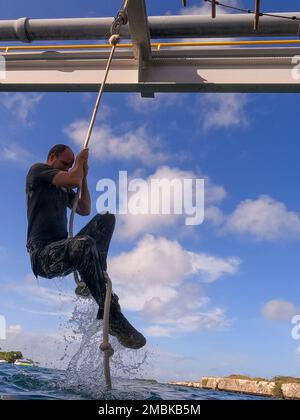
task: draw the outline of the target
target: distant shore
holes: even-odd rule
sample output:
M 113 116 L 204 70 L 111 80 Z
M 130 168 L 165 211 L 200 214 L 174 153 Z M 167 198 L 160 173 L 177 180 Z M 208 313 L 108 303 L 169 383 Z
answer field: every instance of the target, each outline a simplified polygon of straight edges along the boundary
M 2 360 L 8 363 L 14 363 L 16 360 L 24 358 L 21 352 L 19 351 L 11 351 L 7 352 L 3 351 L 0 351 L 0 360 Z
M 263 396 L 281 398 L 291 400 L 300 400 L 300 378 L 287 377 L 279 376 L 269 380 L 262 378 L 253 378 L 241 375 L 232 375 L 228 377 L 202 377 L 199 381 L 193 382 L 169 382 L 170 385 L 174 385 L 183 386 L 221 391 L 240 393 L 251 395 Z

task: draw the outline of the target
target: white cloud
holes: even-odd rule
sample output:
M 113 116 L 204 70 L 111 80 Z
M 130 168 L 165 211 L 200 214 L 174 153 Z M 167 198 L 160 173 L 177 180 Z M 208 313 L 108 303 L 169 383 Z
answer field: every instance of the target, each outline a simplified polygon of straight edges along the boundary
M 16 284 L 11 284 L 7 287 L 17 293 L 26 294 L 33 300 L 42 303 L 50 303 L 55 304 L 68 303 L 72 303 L 73 296 L 68 293 L 38 285 L 39 284 L 23 284 L 25 285 L 14 283 Z
M 162 229 L 178 226 L 180 222 L 184 223 L 187 216 L 186 214 L 171 214 L 175 212 L 172 210 L 170 215 L 162 214 L 134 214 L 118 215 L 118 230 L 117 234 L 119 239 L 133 239 L 144 233 L 161 233 Z M 205 211 L 205 218 L 210 219 L 215 219 L 217 214 L 213 214 L 212 206 L 219 203 L 225 198 L 227 193 L 223 187 L 214 184 L 209 177 L 203 174 L 197 174 L 191 171 L 182 170 L 178 168 L 174 168 L 167 166 L 163 166 L 159 168 L 145 180 L 148 186 L 147 191 L 139 193 L 142 198 L 146 200 L 145 194 L 150 191 L 151 182 L 154 180 L 161 180 L 165 179 L 171 181 L 175 179 L 183 183 L 184 179 L 193 179 L 191 180 L 201 179 L 205 179 L 205 186 L 204 190 L 205 198 L 205 206 L 211 210 Z M 181 197 L 175 193 L 174 202 L 175 205 L 179 205 Z M 195 190 L 193 193 L 193 205 L 195 205 Z M 171 203 L 173 201 L 171 195 Z
M 180 14 L 187 15 L 211 15 L 211 5 L 207 1 L 200 6 L 198 6 L 182 7 L 180 10 Z M 217 7 L 217 14 L 223 14 L 232 13 L 231 9 L 227 9 L 222 7 Z M 236 0 L 229 0 L 225 3 L 230 6 L 238 6 L 238 1 Z
M 71 307 L 69 311 L 59 308 L 58 307 L 56 311 L 48 311 L 43 309 L 39 310 L 31 309 L 31 307 L 30 306 L 26 307 L 13 305 L 8 305 L 9 308 L 12 309 L 27 313 L 28 314 L 56 317 L 70 317 L 72 312 L 71 311 Z
M 249 199 L 241 202 L 232 214 L 228 216 L 224 228 L 225 231 L 242 234 L 248 234 L 259 240 L 272 241 L 281 238 L 298 236 L 300 231 L 300 217 L 296 212 L 288 211 L 284 203 L 276 201 L 267 195 L 263 195 L 254 201 Z
M 177 241 L 171 241 L 162 237 L 158 238 L 148 234 L 143 237 L 137 244 L 133 250 L 129 252 L 124 252 L 110 260 L 110 270 L 115 279 L 114 283 L 117 285 L 125 285 L 136 293 L 139 293 L 138 288 L 145 297 L 142 301 L 136 301 L 137 307 L 131 309 L 142 309 L 146 298 L 148 301 L 147 290 L 150 288 L 154 295 L 150 297 L 156 296 L 158 290 L 161 292 L 160 297 L 168 299 L 171 297 L 169 293 L 170 289 L 180 284 L 186 275 L 192 268 L 189 255 L 181 246 Z
M 235 274 L 238 270 L 240 262 L 235 258 L 222 259 L 206 254 L 198 254 L 187 251 L 176 241 L 171 241 L 162 237 L 156 238 L 151 235 L 145 235 L 143 239 L 139 241 L 134 249 L 128 252 L 124 252 L 117 256 L 110 259 L 109 267 L 111 276 L 114 280 L 115 291 L 119 294 L 121 304 L 126 310 L 141 311 L 145 319 L 152 322 L 146 333 L 154 335 L 168 335 L 177 332 L 193 331 L 198 329 L 218 327 L 227 324 L 224 311 L 220 308 L 211 307 L 210 300 L 203 292 L 198 283 L 212 282 L 227 274 Z
M 267 302 L 262 309 L 262 313 L 265 318 L 271 321 L 291 321 L 291 318 L 298 313 L 299 313 L 299 311 L 296 306 L 292 303 L 288 301 L 282 300 L 272 300 L 268 302 Z
M 210 13 L 210 9 L 208 5 L 209 4 L 204 3 L 204 4 L 200 6 L 196 6 L 184 7 L 180 9 L 179 13 L 183 15 L 207 15 Z
M 117 110 L 114 108 L 106 104 L 102 103 L 101 106 L 101 112 L 100 109 L 97 115 L 97 121 L 101 121 L 102 122 L 108 119 L 112 119 L 115 114 L 116 114 Z M 87 108 L 87 104 L 88 102 L 91 106 L 91 113 L 95 105 L 96 98 L 98 94 L 98 93 L 87 92 L 83 92 L 81 98 L 82 96 L 83 101 L 85 104 L 85 108 Z
M 114 283 L 119 286 L 125 285 L 128 289 L 133 288 L 129 292 L 139 293 L 138 289 L 141 289 L 144 297 L 141 301 L 136 301 L 136 310 L 143 308 L 143 302 L 150 299 L 147 295 L 148 288 L 153 291 L 154 295 L 150 297 L 160 296 L 160 298 L 167 300 L 173 297 L 172 288 L 179 286 L 185 279 L 195 276 L 202 282 L 212 282 L 227 274 L 235 274 L 238 270 L 240 262 L 237 258 L 230 257 L 225 259 L 206 254 L 193 252 L 185 250 L 177 241 L 172 241 L 162 237 L 157 238 L 152 235 L 147 234 L 138 242 L 133 250 L 129 252 L 124 252 L 110 260 L 110 270 L 115 279 Z M 161 294 L 159 295 L 155 289 L 157 287 Z
M 211 16 L 211 5 L 207 3 L 204 3 L 200 6 L 192 6 L 180 9 L 179 13 L 183 15 L 202 15 Z M 212 38 L 213 37 L 207 38 L 202 37 L 200 38 L 184 38 L 179 41 L 184 42 L 201 42 L 234 41 L 235 38 L 224 37 Z M 217 9 L 217 15 L 228 14 L 233 13 L 233 10 L 219 7 Z M 234 0 L 229 0 L 226 4 L 233 6 L 237 6 L 238 2 Z M 207 46 L 205 47 L 193 47 L 199 49 L 206 49 L 212 47 Z M 229 46 L 223 46 L 220 48 L 233 48 L 235 47 Z M 211 19 L 212 26 L 215 20 Z M 191 47 L 185 47 L 190 49 Z M 182 47 L 180 48 L 186 48 Z
M 151 323 L 150 327 L 145 330 L 147 335 L 158 336 L 173 336 L 182 333 L 197 331 L 198 330 L 223 328 L 231 324 L 226 318 L 224 309 L 216 307 L 211 307 L 209 298 L 203 296 L 199 286 L 195 284 L 185 284 L 180 287 L 175 297 L 166 302 L 159 297 L 155 297 L 145 303 L 143 314 L 144 318 Z
M 0 103 L 15 116 L 25 125 L 31 125 L 29 120 L 29 116 L 33 113 L 43 97 L 43 94 L 31 93 L 2 93 L 0 97 Z
M 225 220 L 225 216 L 219 207 L 218 207 L 214 205 L 209 205 L 211 206 L 207 206 L 205 210 L 205 220 L 209 221 L 210 222 L 215 226 L 219 226 L 223 224 Z
M 31 359 L 45 367 L 66 368 L 69 361 L 73 353 L 77 350 L 79 343 L 74 341 L 69 344 L 68 352 L 66 352 L 67 342 L 68 338 L 72 335 L 70 331 L 50 332 L 41 331 L 39 332 L 25 331 L 21 329 L 16 332 L 12 331 L 8 331 L 6 340 L 0 340 L 0 345 L 3 351 L 9 351 L 13 350 L 22 351 L 23 357 Z
M 249 124 L 249 119 L 247 113 L 248 95 L 241 93 L 211 93 L 207 94 L 203 94 L 195 100 L 195 104 L 190 108 L 195 117 L 200 123 L 203 130 L 217 129 L 224 128 L 245 126 Z M 178 14 L 185 15 L 206 15 L 211 16 L 211 4 L 202 2 L 201 6 L 192 6 L 180 9 Z M 202 37 L 200 38 L 183 38 L 177 41 L 184 42 L 214 42 L 223 41 L 228 42 L 237 40 L 232 37 L 210 37 L 208 38 Z M 228 14 L 234 13 L 235 11 L 221 7 L 217 7 L 217 15 Z M 191 47 L 188 46 L 179 48 L 184 49 L 210 49 L 215 47 L 207 46 L 195 46 Z M 232 6 L 239 6 L 239 1 L 235 0 L 228 0 L 225 4 Z M 219 46 L 218 48 L 226 49 L 229 48 L 237 48 L 234 46 Z M 206 109 L 199 119 L 199 109 Z M 139 100 L 136 98 L 136 109 L 139 105 Z M 211 19 L 213 26 L 215 20 Z M 141 107 L 146 109 L 146 104 L 144 108 L 141 102 Z M 159 107 L 159 100 L 156 106 Z M 165 104 L 168 105 L 168 99 Z
M 51 284 L 55 287 L 49 287 L 41 286 L 32 274 L 28 274 L 22 282 L 11 282 L 3 285 L 3 291 L 13 292 L 16 296 L 17 293 L 23 297 L 22 304 L 17 306 L 7 305 L 20 311 L 38 315 L 59 316 L 69 316 L 75 301 L 75 295 L 69 290 L 63 290 L 63 284 L 68 282 L 66 278 L 62 279 L 51 280 Z M 47 285 L 51 285 L 49 281 Z
M 198 100 L 199 107 L 206 110 L 201 115 L 200 123 L 204 131 L 215 129 L 234 127 L 245 126 L 249 124 L 247 113 L 247 108 L 248 98 L 247 94 L 239 93 L 208 93 L 210 94 L 205 94 Z
M 197 355 L 191 357 L 191 345 L 186 345 L 182 347 L 182 354 L 168 351 L 157 347 L 152 350 L 154 353 L 153 357 L 154 361 L 149 367 L 147 377 L 155 378 L 159 378 L 164 381 L 198 381 L 201 376 L 225 376 L 235 372 L 243 372 L 248 370 L 252 360 L 249 355 L 238 353 L 238 351 L 225 351 L 223 346 L 216 346 L 210 349 L 200 342 Z M 182 398 L 184 398 L 184 391 L 187 398 L 190 398 L 190 391 L 187 387 L 186 391 L 182 390 Z M 175 344 L 172 350 L 176 350 Z M 174 388 L 170 390 L 174 393 Z
M 21 146 L 16 144 L 9 144 L 5 146 L 0 146 L 0 161 L 7 161 L 15 163 L 29 164 L 33 159 L 33 155 L 27 150 Z
M 208 93 L 200 96 L 196 102 L 195 109 L 200 108 L 205 110 L 200 119 L 201 126 L 205 131 L 215 129 L 234 127 L 245 126 L 249 123 L 247 112 L 248 96 L 242 93 Z M 211 4 L 205 3 L 200 6 L 193 6 L 181 9 L 179 14 L 188 15 L 211 15 Z M 237 39 L 228 37 L 224 38 L 218 37 L 220 38 L 208 38 L 186 39 L 180 40 L 183 42 L 196 42 L 233 41 Z M 217 14 L 231 14 L 233 10 L 217 7 Z M 233 0 L 229 0 L 225 3 L 231 6 L 238 6 L 240 2 Z M 236 48 L 231 46 L 223 46 L 220 48 Z M 210 47 L 196 47 L 201 49 L 212 48 Z M 199 119 L 199 112 L 195 113 L 197 119 Z
M 203 176 L 205 180 L 205 201 L 206 205 L 210 205 L 217 204 L 224 200 L 226 198 L 227 194 L 227 193 L 223 186 L 219 186 L 214 184 L 213 183 L 209 177 L 205 175 L 203 175 Z
M 158 326 L 149 326 L 151 327 L 147 327 L 145 331 L 146 331 L 147 336 L 152 337 L 171 337 L 172 333 L 171 329 L 166 327 Z
M 150 135 L 147 131 L 145 127 L 140 127 L 124 132 L 118 132 L 115 128 L 102 124 L 94 127 L 90 144 L 90 148 L 93 156 L 100 160 L 106 161 L 115 159 L 124 161 L 137 160 L 145 164 L 156 164 L 168 160 L 168 155 L 162 151 L 161 140 L 157 137 Z M 86 136 L 88 125 L 88 121 L 73 121 L 64 131 L 75 144 L 82 148 Z
M 203 281 L 208 283 L 213 282 L 220 278 L 225 274 L 234 274 L 236 273 L 240 263 L 239 259 L 235 257 L 230 257 L 226 259 L 220 258 L 215 257 L 207 254 L 200 254 L 189 252 L 190 260 L 192 268 L 189 274 L 201 274 Z
M 22 332 L 22 328 L 21 325 L 17 324 L 18 325 L 10 325 L 8 328 L 7 334 L 8 332 L 8 334 L 17 335 L 21 333 Z
M 29 274 L 25 275 L 24 279 L 24 283 L 31 285 L 37 285 L 37 280 L 33 273 L 27 273 Z

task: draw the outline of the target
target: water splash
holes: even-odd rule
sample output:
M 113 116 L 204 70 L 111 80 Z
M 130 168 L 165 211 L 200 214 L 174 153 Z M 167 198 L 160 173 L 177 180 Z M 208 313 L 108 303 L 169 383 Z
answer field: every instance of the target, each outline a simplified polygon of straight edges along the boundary
M 71 359 L 66 372 L 66 385 L 67 387 L 96 398 L 106 399 L 120 397 L 120 392 L 124 394 L 124 387 L 128 395 L 128 385 L 127 381 L 138 377 L 142 377 L 151 357 L 150 352 L 144 349 L 138 350 L 130 350 L 126 349 L 119 344 L 116 338 L 110 337 L 111 343 L 115 352 L 110 361 L 111 373 L 114 391 L 108 392 L 104 381 L 103 360 L 103 355 L 99 348 L 99 346 L 102 341 L 102 321 L 96 320 L 97 308 L 95 301 L 78 299 L 75 304 L 74 310 L 71 319 L 68 321 L 69 327 L 72 331 L 72 335 L 65 338 L 67 344 L 65 354 L 68 350 L 68 344 L 75 340 L 81 340 L 79 348 Z

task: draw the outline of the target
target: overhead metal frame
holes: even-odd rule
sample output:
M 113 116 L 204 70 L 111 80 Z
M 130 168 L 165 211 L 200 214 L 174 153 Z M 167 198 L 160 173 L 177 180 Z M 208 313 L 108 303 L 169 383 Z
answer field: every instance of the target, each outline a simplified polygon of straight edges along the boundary
M 133 50 L 117 50 L 106 85 L 106 92 L 139 92 L 143 96 L 154 96 L 154 92 L 300 92 L 300 81 L 293 77 L 293 57 L 300 55 L 300 48 L 295 47 L 283 48 L 176 48 L 151 50 L 151 38 L 176 38 L 244 36 L 289 36 L 296 33 L 298 29 L 297 21 L 273 19 L 267 16 L 259 17 L 259 28 L 255 31 L 253 25 L 253 16 L 241 14 L 235 15 L 219 15 L 212 23 L 212 16 L 157 16 L 147 17 L 146 0 L 130 0 L 128 10 L 128 23 L 121 33 L 122 39 L 132 38 Z M 0 81 L 0 91 L 65 91 L 69 92 L 98 91 L 108 56 L 108 52 L 96 50 L 76 52 L 65 50 L 62 52 L 55 51 L 39 52 L 9 52 L 2 54 L 6 61 L 7 78 Z M 82 39 L 108 38 L 112 18 L 58 19 L 30 19 L 24 18 L 16 21 L 0 21 L 0 41 L 16 39 L 26 42 L 35 40 Z M 283 16 L 294 15 L 300 19 L 300 12 L 282 13 Z
M 132 41 L 134 45 L 134 50 L 135 58 L 140 59 L 146 62 L 150 60 L 151 56 L 151 52 L 150 33 L 148 23 L 148 19 L 145 0 L 130 0 L 128 8 L 129 29 Z
M 151 47 L 150 34 L 148 23 L 148 19 L 145 0 L 130 0 L 127 13 L 129 22 L 129 28 L 133 45 L 133 49 L 134 57 L 138 63 L 138 81 L 143 80 L 143 72 L 147 67 L 151 59 L 152 55 Z M 153 97 L 154 94 L 142 90 L 141 95 L 147 97 Z
M 245 48 L 241 50 L 220 49 L 212 51 L 199 51 L 189 58 L 185 58 L 188 51 L 153 51 L 151 59 L 141 75 L 138 63 L 132 51 L 123 51 L 117 52 L 110 71 L 106 86 L 106 92 L 138 92 L 149 97 L 156 92 L 300 92 L 300 81 L 293 78 L 292 69 L 294 65 L 292 61 L 295 55 L 300 56 L 300 48 L 289 48 L 265 49 L 255 49 L 249 57 L 249 49 Z M 7 63 L 7 78 L 0 83 L 0 91 L 65 91 L 69 92 L 98 91 L 100 81 L 105 69 L 107 57 L 107 52 L 91 51 L 83 52 L 65 51 L 67 52 L 29 53 L 10 53 L 6 55 Z

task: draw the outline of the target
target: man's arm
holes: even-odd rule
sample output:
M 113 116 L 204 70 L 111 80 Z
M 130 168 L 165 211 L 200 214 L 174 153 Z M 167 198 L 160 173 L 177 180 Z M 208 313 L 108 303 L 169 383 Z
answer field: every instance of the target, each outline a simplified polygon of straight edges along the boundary
M 89 191 L 88 186 L 86 174 L 83 178 L 81 187 L 81 191 L 76 211 L 79 215 L 84 216 L 88 216 L 91 212 L 91 200 Z
M 88 158 L 88 149 L 84 149 L 77 155 L 74 167 L 67 172 L 63 171 L 59 171 L 52 180 L 52 185 L 59 186 L 68 188 L 72 188 L 79 187 L 83 181 L 84 175 L 84 165 Z

